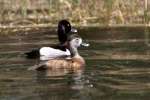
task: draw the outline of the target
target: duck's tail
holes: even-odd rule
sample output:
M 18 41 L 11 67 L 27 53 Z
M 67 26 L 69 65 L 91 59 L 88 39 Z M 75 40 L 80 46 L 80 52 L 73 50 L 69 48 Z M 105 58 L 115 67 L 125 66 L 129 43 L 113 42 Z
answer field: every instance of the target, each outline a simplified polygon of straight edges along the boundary
M 29 52 L 26 52 L 25 54 L 26 58 L 33 59 L 39 58 L 40 56 L 39 49 L 35 49 Z
M 35 65 L 33 66 L 28 68 L 28 70 L 36 70 L 40 71 L 41 70 L 45 70 L 46 68 L 46 63 L 41 63 L 37 65 Z

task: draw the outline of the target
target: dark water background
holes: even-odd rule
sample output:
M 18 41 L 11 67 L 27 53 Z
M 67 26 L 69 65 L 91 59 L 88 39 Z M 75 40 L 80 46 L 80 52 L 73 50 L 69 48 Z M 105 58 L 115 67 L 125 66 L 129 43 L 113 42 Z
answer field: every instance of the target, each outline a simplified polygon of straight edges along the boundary
M 21 33 L 9 35 L 2 35 L 0 38 L 0 100 L 149 100 L 150 96 L 150 56 L 149 39 L 150 35 L 149 29 L 144 28 L 140 27 L 134 28 L 105 28 L 88 27 L 84 28 L 79 28 L 79 35 L 88 42 L 90 43 L 90 47 L 86 48 L 81 47 L 79 50 L 80 54 L 84 57 L 86 61 L 86 65 L 84 69 L 73 72 L 67 70 L 56 70 L 44 72 L 30 71 L 26 70 L 30 67 L 38 63 L 40 60 L 31 60 L 25 58 L 23 54 L 24 52 L 43 46 L 49 46 L 58 43 L 55 29 L 51 29 L 41 32 Z

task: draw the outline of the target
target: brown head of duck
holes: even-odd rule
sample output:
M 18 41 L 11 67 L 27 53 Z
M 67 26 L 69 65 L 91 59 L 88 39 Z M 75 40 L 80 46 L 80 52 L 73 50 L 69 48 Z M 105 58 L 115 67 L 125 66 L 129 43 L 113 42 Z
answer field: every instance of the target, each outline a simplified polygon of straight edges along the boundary
M 85 67 L 85 61 L 83 57 L 81 56 L 80 55 L 78 51 L 78 47 L 82 46 L 80 45 L 87 46 L 89 45 L 84 43 L 83 42 L 81 36 L 80 38 L 77 34 L 73 34 L 69 36 L 68 37 L 68 49 L 70 50 L 71 54 L 71 55 L 70 59 L 65 59 L 59 58 L 55 59 L 51 59 L 41 64 L 34 66 L 28 69 L 33 70 L 39 70 L 54 69 L 72 69 L 74 70 L 82 68 L 84 65 Z

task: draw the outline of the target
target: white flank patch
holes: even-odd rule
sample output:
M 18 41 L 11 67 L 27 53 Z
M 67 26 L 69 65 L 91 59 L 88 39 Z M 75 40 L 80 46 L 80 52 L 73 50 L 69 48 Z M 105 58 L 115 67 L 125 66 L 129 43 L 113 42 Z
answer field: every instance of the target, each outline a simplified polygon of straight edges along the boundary
M 42 47 L 40 50 L 40 58 L 41 60 L 45 60 L 57 58 L 64 56 L 70 56 L 70 52 L 67 48 L 66 51 L 61 51 L 63 50 L 56 49 L 49 47 Z

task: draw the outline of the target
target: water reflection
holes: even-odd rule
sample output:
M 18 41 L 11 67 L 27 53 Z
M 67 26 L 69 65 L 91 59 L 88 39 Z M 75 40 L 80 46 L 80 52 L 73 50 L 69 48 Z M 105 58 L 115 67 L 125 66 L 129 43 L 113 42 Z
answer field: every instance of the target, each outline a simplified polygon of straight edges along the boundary
M 83 85 L 82 79 L 83 81 L 83 75 L 84 69 L 82 68 L 80 69 L 75 69 L 77 70 L 69 69 L 54 69 L 50 70 L 49 68 L 49 70 L 41 71 L 37 71 L 37 81 L 41 83 L 42 81 L 42 84 L 44 80 L 46 81 L 50 79 L 54 79 L 54 80 L 56 79 L 61 80 L 65 80 L 63 79 L 68 78 L 67 81 L 68 79 L 71 83 L 70 86 L 71 84 L 70 88 L 75 89 L 82 89 L 84 84 Z
M 38 95 L 41 99 L 42 100 L 47 100 L 51 99 L 58 100 L 63 100 L 75 97 L 79 92 L 80 91 L 86 86 L 84 86 L 85 84 L 84 74 L 84 70 L 82 69 L 74 71 L 69 69 L 57 69 L 53 70 L 39 71 L 36 72 L 36 78 L 37 84 L 41 87 L 39 88 L 43 87 L 43 89 L 35 88 L 37 92 L 40 95 Z

